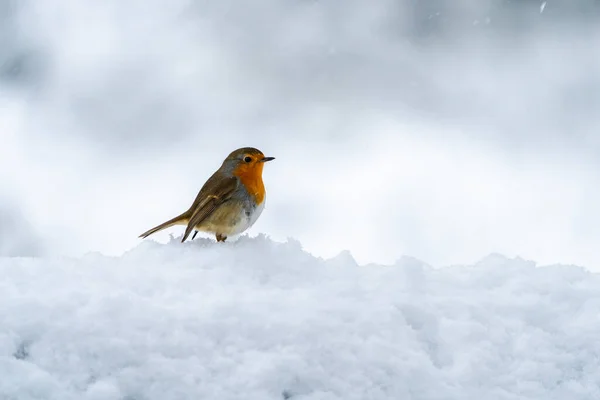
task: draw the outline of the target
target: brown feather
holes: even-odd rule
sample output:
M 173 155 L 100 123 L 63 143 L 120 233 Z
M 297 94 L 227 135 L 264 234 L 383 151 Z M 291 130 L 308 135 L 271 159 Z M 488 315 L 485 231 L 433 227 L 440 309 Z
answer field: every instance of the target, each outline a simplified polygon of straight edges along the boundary
M 181 242 L 185 241 L 194 229 L 201 230 L 203 223 L 224 203 L 230 200 L 235 193 L 239 185 L 243 184 L 249 195 L 253 197 L 257 204 L 261 204 L 264 199 L 264 186 L 261 175 L 263 167 L 262 162 L 272 160 L 274 157 L 264 157 L 263 153 L 256 148 L 247 147 L 236 150 L 229 154 L 221 166 L 205 183 L 198 193 L 193 203 L 187 211 L 178 216 L 155 227 L 138 236 L 144 238 L 163 229 L 176 225 L 187 225 L 184 235 Z M 247 154 L 255 156 L 252 163 L 242 163 L 241 159 Z M 221 232 L 215 232 L 218 241 L 223 241 L 227 238 Z M 214 222 L 208 221 L 209 226 Z
M 189 222 L 190 210 L 185 212 L 147 231 L 143 233 L 138 237 L 145 238 L 150 235 L 167 228 L 176 225 L 185 225 Z
M 215 178 L 214 174 L 207 182 L 200 192 L 189 211 L 191 216 L 187 227 L 181 242 L 184 242 L 195 227 L 199 225 L 219 206 L 228 200 L 233 192 L 238 187 L 238 180 L 236 177 L 226 178 Z

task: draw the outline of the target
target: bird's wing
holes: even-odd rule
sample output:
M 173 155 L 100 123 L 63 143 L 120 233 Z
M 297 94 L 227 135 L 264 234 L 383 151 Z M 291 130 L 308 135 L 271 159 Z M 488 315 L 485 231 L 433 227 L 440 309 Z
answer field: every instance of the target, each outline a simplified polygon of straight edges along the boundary
M 219 206 L 230 199 L 231 195 L 238 185 L 238 177 L 232 177 L 215 180 L 209 180 L 206 185 L 202 188 L 195 201 L 190 208 L 191 214 L 187 227 L 181 242 L 185 241 L 195 226 L 204 220 Z

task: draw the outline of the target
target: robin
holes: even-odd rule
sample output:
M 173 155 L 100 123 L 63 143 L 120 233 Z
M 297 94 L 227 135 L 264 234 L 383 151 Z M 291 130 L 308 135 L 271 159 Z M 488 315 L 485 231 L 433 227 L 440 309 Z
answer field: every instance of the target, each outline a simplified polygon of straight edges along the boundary
M 190 208 L 181 214 L 147 231 L 138 237 L 143 238 L 169 227 L 176 225 L 186 225 L 186 229 L 181 242 L 185 241 L 194 229 L 193 240 L 199 231 L 215 234 L 217 242 L 224 242 L 228 236 L 239 234 L 251 227 L 257 220 L 264 208 L 266 193 L 262 178 L 263 167 L 265 162 L 271 161 L 275 157 L 265 157 L 260 150 L 250 147 L 245 147 L 236 150 L 229 154 L 220 167 L 206 182 L 199 192 Z

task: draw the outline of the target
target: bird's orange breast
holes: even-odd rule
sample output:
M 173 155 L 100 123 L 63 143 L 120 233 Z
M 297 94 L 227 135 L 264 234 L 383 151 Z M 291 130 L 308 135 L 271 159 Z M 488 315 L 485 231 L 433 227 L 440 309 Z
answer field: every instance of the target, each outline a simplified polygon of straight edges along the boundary
M 263 163 L 254 163 L 252 164 L 240 164 L 235 170 L 233 174 L 238 177 L 248 192 L 254 199 L 257 205 L 263 203 L 265 196 L 265 187 L 262 179 Z

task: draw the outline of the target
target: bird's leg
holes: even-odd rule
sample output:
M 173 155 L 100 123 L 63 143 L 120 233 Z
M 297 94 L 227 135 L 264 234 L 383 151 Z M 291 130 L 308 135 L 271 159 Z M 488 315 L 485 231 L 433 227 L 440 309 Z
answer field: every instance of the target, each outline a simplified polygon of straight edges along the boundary
M 216 234 L 216 238 L 217 242 L 224 242 L 227 238 L 227 236 L 220 234 Z
M 196 230 L 193 235 L 191 239 L 191 240 L 195 240 L 194 239 L 198 233 L 198 231 Z

